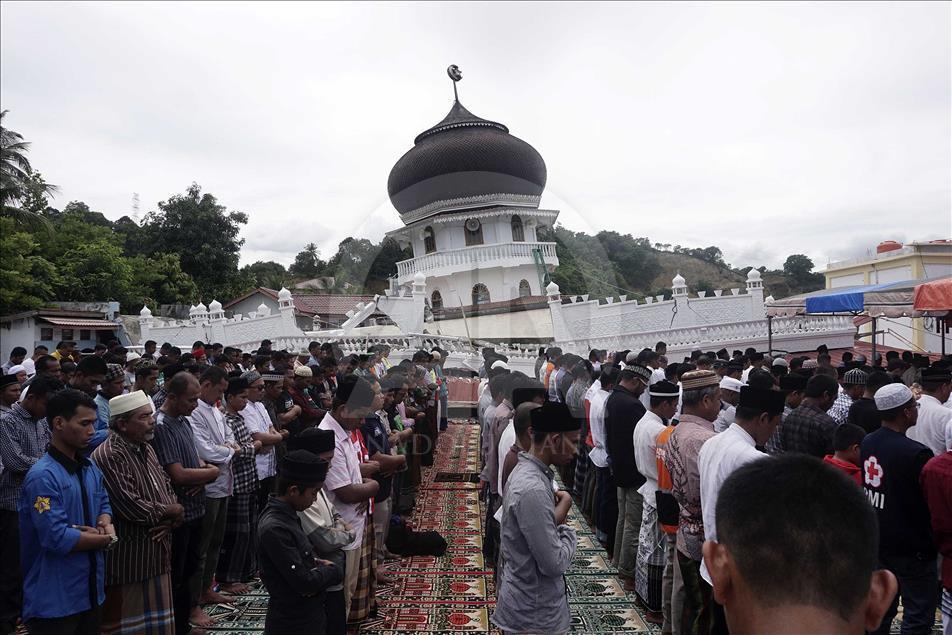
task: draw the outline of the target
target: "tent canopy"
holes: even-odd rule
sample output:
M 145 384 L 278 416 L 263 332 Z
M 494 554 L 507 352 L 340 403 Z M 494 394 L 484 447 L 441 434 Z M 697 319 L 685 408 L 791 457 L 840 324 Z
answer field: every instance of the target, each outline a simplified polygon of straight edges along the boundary
M 915 310 L 925 312 L 943 312 L 952 311 L 952 276 L 920 284 L 915 287 L 913 306 Z
M 913 307 L 913 299 L 916 287 L 921 286 L 922 280 L 908 280 L 898 282 L 870 285 L 862 285 L 822 290 L 783 299 L 766 304 L 767 314 L 775 316 L 844 314 L 849 315 L 866 314 L 872 317 L 917 317 L 922 315 L 922 311 Z M 939 279 L 925 281 L 932 282 Z

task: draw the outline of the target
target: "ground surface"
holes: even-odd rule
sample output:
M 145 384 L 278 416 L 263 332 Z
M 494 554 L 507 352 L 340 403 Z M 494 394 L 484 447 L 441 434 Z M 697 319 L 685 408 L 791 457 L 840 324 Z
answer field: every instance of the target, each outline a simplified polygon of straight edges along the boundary
M 410 520 L 416 530 L 437 530 L 448 542 L 448 552 L 442 557 L 410 557 L 390 565 L 395 584 L 378 590 L 379 616 L 362 625 L 361 634 L 395 635 L 410 632 L 449 633 L 496 633 L 489 620 L 495 601 L 492 573 L 483 561 L 482 544 L 484 509 L 478 498 L 477 485 L 472 477 L 479 472 L 478 426 L 474 422 L 456 421 L 440 437 L 434 466 L 425 469 L 416 508 Z M 659 633 L 660 629 L 644 621 L 632 594 L 626 594 L 607 556 L 577 508 L 573 507 L 567 522 L 579 533 L 578 551 L 566 578 L 574 633 Z M 236 597 L 231 604 L 206 607 L 206 611 L 219 619 L 210 633 L 218 635 L 262 632 L 268 597 L 264 588 L 257 584 L 251 593 Z M 934 633 L 941 633 L 941 626 L 937 626 Z M 899 633 L 897 622 L 892 632 Z

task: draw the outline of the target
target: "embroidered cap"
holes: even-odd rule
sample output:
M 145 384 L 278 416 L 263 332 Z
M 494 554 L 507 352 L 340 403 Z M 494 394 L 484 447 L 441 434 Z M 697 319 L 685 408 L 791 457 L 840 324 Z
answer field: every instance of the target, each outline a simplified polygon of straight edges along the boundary
M 716 372 L 705 370 L 697 370 L 684 373 L 681 378 L 681 385 L 684 390 L 690 390 L 703 388 L 709 386 L 717 386 L 720 380 Z
M 843 377 L 843 384 L 851 386 L 865 386 L 868 378 L 868 374 L 865 371 L 855 368 L 846 372 Z
M 899 383 L 892 383 L 878 389 L 874 396 L 875 403 L 879 411 L 887 411 L 904 405 L 914 398 L 913 394 L 909 388 L 903 384 Z
M 121 415 L 135 410 L 144 406 L 151 406 L 153 401 L 141 390 L 132 392 L 114 397 L 109 400 L 109 410 L 110 416 Z

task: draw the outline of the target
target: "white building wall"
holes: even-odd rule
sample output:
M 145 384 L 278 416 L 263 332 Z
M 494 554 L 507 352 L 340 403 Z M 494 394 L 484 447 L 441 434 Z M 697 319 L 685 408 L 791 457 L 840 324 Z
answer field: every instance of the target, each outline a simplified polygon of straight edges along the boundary
M 885 284 L 906 281 L 913 278 L 913 273 L 911 265 L 900 266 L 874 270 L 870 275 L 871 284 Z
M 27 355 L 31 356 L 39 336 L 39 332 L 32 317 L 28 317 L 0 324 L 0 361 L 7 362 L 13 348 L 21 346 L 27 350 Z
M 865 274 L 861 272 L 852 274 L 833 277 L 830 278 L 829 288 L 839 288 L 862 285 L 866 283 Z
M 933 264 L 927 263 L 923 265 L 926 278 L 935 278 L 952 276 L 952 265 L 946 264 Z
M 524 279 L 528 281 L 532 295 L 543 295 L 543 291 L 539 286 L 539 276 L 534 265 L 521 265 L 512 267 L 495 267 L 483 269 L 476 268 L 446 276 L 433 276 L 426 279 L 428 299 L 432 298 L 433 291 L 439 290 L 445 308 L 452 308 L 462 306 L 472 305 L 472 290 L 476 283 L 485 284 L 489 290 L 491 302 L 505 301 L 519 297 L 519 282 Z
M 517 341 L 541 339 L 549 341 L 553 338 L 551 314 L 548 308 L 524 311 L 469 317 L 465 320 L 461 319 L 440 320 L 424 325 L 428 333 L 446 336 L 469 337 L 476 339 L 488 339 L 493 340 L 503 337 Z
M 228 310 L 236 315 L 240 314 L 246 317 L 252 312 L 256 312 L 259 305 L 263 303 L 269 308 L 272 313 L 277 313 L 279 308 L 277 301 L 262 293 L 254 293 L 248 297 L 229 307 Z

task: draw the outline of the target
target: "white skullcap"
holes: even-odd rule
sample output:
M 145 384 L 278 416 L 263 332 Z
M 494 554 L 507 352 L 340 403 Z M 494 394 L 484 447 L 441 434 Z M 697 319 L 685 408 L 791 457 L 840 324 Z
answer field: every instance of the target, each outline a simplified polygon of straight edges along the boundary
M 35 363 L 33 359 L 27 357 L 22 364 L 29 378 L 36 374 L 35 373 Z
M 442 357 L 440 353 L 434 350 L 431 354 L 433 360 L 435 361 L 439 361 L 443 358 Z
M 132 392 L 114 397 L 109 400 L 109 407 L 110 417 L 127 413 L 144 406 L 151 406 L 152 402 L 142 389 Z
M 309 366 L 303 365 L 298 365 L 294 370 L 294 375 L 298 377 L 313 377 L 313 372 Z
M 507 363 L 501 360 L 497 360 L 492 364 L 490 368 L 493 369 L 501 368 L 502 369 L 509 370 L 509 367 Z
M 741 388 L 744 384 L 742 381 L 726 376 L 721 379 L 719 386 L 720 388 L 728 390 L 735 392 L 740 392 Z
M 630 351 L 626 356 L 625 363 L 628 364 L 635 363 L 638 357 L 639 353 L 638 351 Z
M 26 369 L 24 365 L 19 364 L 10 367 L 6 374 L 11 375 L 15 375 L 21 372 L 26 372 Z
M 907 403 L 914 398 L 913 394 L 909 388 L 901 383 L 892 383 L 878 389 L 874 396 L 876 406 L 879 411 L 884 411 L 899 407 Z
M 786 359 L 782 357 L 775 358 L 772 363 L 772 367 L 773 366 L 789 367 L 789 363 Z
M 126 361 L 127 363 L 141 358 L 141 356 L 137 353 L 133 351 L 129 351 L 126 355 Z

